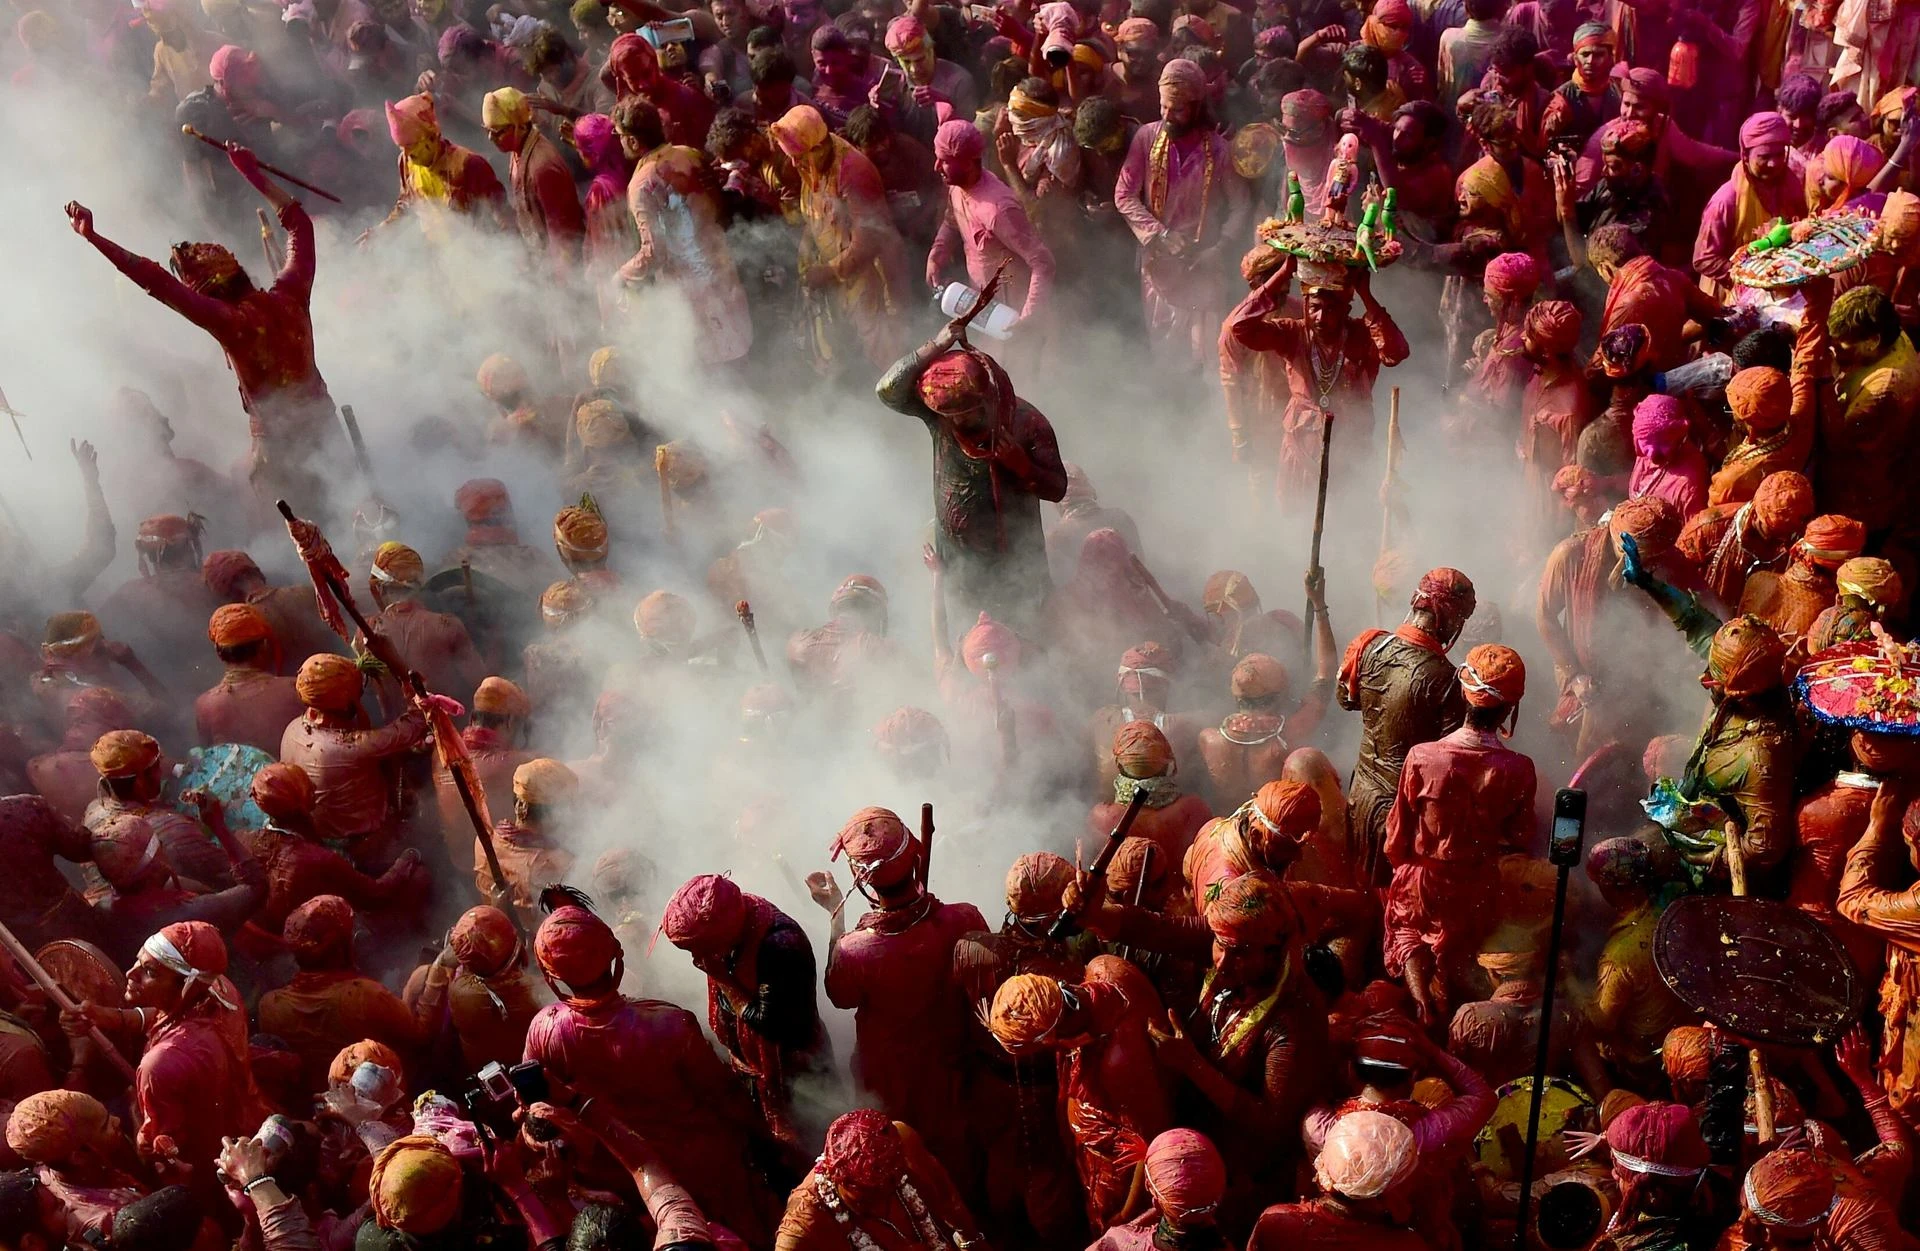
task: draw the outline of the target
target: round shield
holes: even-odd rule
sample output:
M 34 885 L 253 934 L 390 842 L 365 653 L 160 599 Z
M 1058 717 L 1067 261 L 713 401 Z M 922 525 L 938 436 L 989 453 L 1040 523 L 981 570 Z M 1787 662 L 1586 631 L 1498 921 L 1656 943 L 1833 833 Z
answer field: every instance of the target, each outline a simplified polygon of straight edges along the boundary
M 124 1000 L 125 982 L 123 973 L 106 954 L 97 947 L 82 940 L 64 939 L 48 943 L 35 953 L 35 959 L 71 999 L 77 1002 L 90 1002 L 106 1005 L 118 1005 Z
M 1683 1004 L 1735 1034 L 1763 1042 L 1803 1046 L 1830 1044 L 1857 1018 L 1864 1006 L 1866 988 L 1843 948 L 1829 930 L 1796 907 L 1781 901 L 1714 895 L 1687 895 L 1676 900 L 1664 911 L 1655 933 L 1653 953 L 1658 973 Z
M 1475 1138 L 1474 1149 L 1476 1160 L 1501 1181 L 1517 1182 L 1521 1174 L 1532 1095 L 1532 1076 L 1524 1076 L 1498 1088 L 1496 1106 L 1491 1117 Z M 1580 1086 L 1557 1077 L 1548 1076 L 1542 1093 L 1536 1151 L 1536 1178 L 1566 1166 L 1566 1154 L 1559 1137 L 1565 1129 L 1598 1129 L 1598 1110 Z
M 190 815 L 198 815 L 192 805 L 177 798 L 194 789 L 204 790 L 216 798 L 224 810 L 229 829 L 237 833 L 258 831 L 266 825 L 266 815 L 253 803 L 250 787 L 255 773 L 275 759 L 259 748 L 245 744 L 224 743 L 192 749 L 176 776 L 175 806 Z
M 1896 735 L 1920 735 L 1920 648 L 1884 639 L 1842 644 L 1816 656 L 1800 669 L 1793 686 L 1797 696 L 1819 721 L 1846 729 Z

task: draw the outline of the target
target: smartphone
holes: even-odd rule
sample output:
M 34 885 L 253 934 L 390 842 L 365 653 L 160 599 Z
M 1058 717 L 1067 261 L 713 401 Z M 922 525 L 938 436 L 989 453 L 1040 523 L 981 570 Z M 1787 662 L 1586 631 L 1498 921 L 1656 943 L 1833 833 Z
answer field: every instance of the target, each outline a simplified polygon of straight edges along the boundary
M 506 1075 L 520 1104 L 527 1105 L 549 1101 L 550 1087 L 542 1065 L 537 1061 L 527 1061 L 507 1069 Z
M 1581 860 L 1587 797 L 1583 790 L 1563 788 L 1555 796 L 1554 813 L 1549 846 L 1549 861 L 1556 866 L 1577 866 Z

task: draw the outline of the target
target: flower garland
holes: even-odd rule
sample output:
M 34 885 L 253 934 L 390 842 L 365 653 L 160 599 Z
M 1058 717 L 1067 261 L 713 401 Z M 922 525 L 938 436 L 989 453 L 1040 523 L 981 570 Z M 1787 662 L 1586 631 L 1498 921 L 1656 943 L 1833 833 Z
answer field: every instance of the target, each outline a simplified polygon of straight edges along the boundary
M 816 1196 L 843 1231 L 855 1251 L 881 1251 L 880 1247 L 866 1231 L 853 1221 L 853 1215 L 846 1207 L 835 1185 L 823 1170 L 823 1160 L 816 1165 L 813 1179 Z M 903 1175 L 896 1188 L 897 1196 L 912 1218 L 921 1243 L 931 1251 L 942 1251 L 949 1246 L 957 1248 L 964 1245 L 959 1238 L 948 1239 L 941 1234 L 923 1199 L 908 1177 Z

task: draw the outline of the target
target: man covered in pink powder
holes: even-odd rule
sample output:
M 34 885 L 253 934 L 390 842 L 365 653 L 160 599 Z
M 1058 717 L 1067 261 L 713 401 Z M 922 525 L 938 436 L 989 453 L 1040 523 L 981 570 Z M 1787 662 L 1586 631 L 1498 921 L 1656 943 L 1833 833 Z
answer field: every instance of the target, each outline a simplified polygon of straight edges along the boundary
M 1055 259 L 1008 184 L 983 168 L 984 136 L 971 120 L 954 119 L 941 124 L 934 139 L 935 166 L 948 188 L 949 209 L 927 257 L 926 276 L 929 285 L 939 290 L 942 274 L 953 261 L 957 249 L 963 254 L 969 284 L 982 290 L 1002 264 L 1009 265 L 998 296 L 1004 303 L 1021 305 L 1018 325 L 1029 329 L 1020 338 L 1038 340 L 1044 336 L 1046 324 L 1041 318 L 1050 305 L 1055 275 Z

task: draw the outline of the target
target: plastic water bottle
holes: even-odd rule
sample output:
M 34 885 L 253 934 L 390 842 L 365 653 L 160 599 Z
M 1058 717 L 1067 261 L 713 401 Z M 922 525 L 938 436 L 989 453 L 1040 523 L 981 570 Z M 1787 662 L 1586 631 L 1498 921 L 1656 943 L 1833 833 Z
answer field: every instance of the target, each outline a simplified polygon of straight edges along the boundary
M 970 324 L 970 328 L 992 339 L 1004 341 L 1010 338 L 1012 329 L 1019 316 L 1018 311 L 994 299 Z M 964 283 L 952 283 L 942 290 L 937 301 L 940 310 L 949 318 L 963 317 L 973 308 L 979 297 L 977 290 Z

